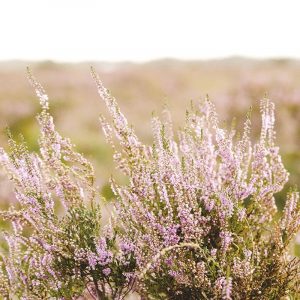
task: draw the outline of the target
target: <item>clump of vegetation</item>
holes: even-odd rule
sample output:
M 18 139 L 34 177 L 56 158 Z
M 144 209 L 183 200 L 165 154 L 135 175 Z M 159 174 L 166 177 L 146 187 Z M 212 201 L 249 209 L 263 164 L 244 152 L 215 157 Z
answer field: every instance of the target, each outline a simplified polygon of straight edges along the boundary
M 10 151 L 0 150 L 1 163 L 14 184 L 18 207 L 1 213 L 2 217 L 11 223 L 13 231 L 5 233 L 9 251 L 2 256 L 2 271 L 0 275 L 0 291 L 4 298 L 35 299 L 72 299 L 87 295 L 96 299 L 124 299 L 128 293 L 135 291 L 144 299 L 279 299 L 287 296 L 296 298 L 300 296 L 300 260 L 292 255 L 290 247 L 294 237 L 300 228 L 300 208 L 299 193 L 294 189 L 288 193 L 284 212 L 277 211 L 274 195 L 280 191 L 288 180 L 288 174 L 281 161 L 278 148 L 275 144 L 274 117 L 274 104 L 266 98 L 261 101 L 262 128 L 259 140 L 253 144 L 250 139 L 251 119 L 248 115 L 243 132 L 239 135 L 234 128 L 227 129 L 220 126 L 213 104 L 207 99 L 196 107 L 192 107 L 186 114 L 186 122 L 176 134 L 173 130 L 171 119 L 167 112 L 164 122 L 156 117 L 152 118 L 154 145 L 145 145 L 138 138 L 122 113 L 115 100 L 103 85 L 93 69 L 92 74 L 101 97 L 105 101 L 112 122 L 107 122 L 104 116 L 100 118 L 102 128 L 108 143 L 112 146 L 117 167 L 129 178 L 128 185 L 120 185 L 112 177 L 111 186 L 116 198 L 116 212 L 109 225 L 101 228 L 101 214 L 92 166 L 81 154 L 77 153 L 69 140 L 61 137 L 55 129 L 48 108 L 48 97 L 39 83 L 29 74 L 29 78 L 40 100 L 42 111 L 38 118 L 41 130 L 40 154 L 29 152 L 24 142 L 18 143 L 9 136 Z
M 261 101 L 262 127 L 259 141 L 252 145 L 250 138 L 251 121 L 249 115 L 245 123 L 244 131 L 239 138 L 234 129 L 227 130 L 220 126 L 213 104 L 207 99 L 197 107 L 193 107 L 186 114 L 186 121 L 182 129 L 175 135 L 169 115 L 163 123 L 155 116 L 152 120 L 154 141 L 152 146 L 144 145 L 137 137 L 121 112 L 116 101 L 103 86 L 96 73 L 92 72 L 100 94 L 112 118 L 111 125 L 101 118 L 103 131 L 114 150 L 114 155 L 117 165 L 129 178 L 129 185 L 121 186 L 112 181 L 112 188 L 118 199 L 118 213 L 119 223 L 125 231 L 124 239 L 135 245 L 135 256 L 139 278 L 137 289 L 145 297 L 151 299 L 276 299 L 288 295 L 299 295 L 299 259 L 291 257 L 289 245 L 300 225 L 300 207 L 298 191 L 289 191 L 284 212 L 280 218 L 275 203 L 274 194 L 280 191 L 288 180 L 288 174 L 283 165 L 279 153 L 279 149 L 275 144 L 274 117 L 274 104 L 267 99 Z M 113 135 L 118 139 L 120 147 L 116 145 Z
M 124 247 L 121 240 L 117 239 L 116 235 L 109 226 L 101 228 L 101 219 L 100 204 L 94 184 L 95 181 L 93 167 L 81 154 L 77 153 L 69 140 L 62 137 L 55 129 L 53 119 L 48 110 L 48 98 L 42 87 L 29 73 L 29 78 L 40 100 L 42 111 L 38 117 L 41 132 L 40 145 L 40 153 L 30 153 L 26 147 L 25 141 L 18 144 L 10 135 L 9 140 L 10 152 L 0 151 L 1 164 L 14 184 L 16 197 L 18 201 L 18 208 L 11 207 L 8 211 L 1 212 L 1 217 L 10 221 L 13 229 L 11 233 L 4 233 L 8 246 L 8 253 L 2 256 L 2 271 L 0 277 L 0 292 L 3 297 L 9 299 L 16 297 L 20 299 L 45 299 L 52 297 L 59 299 L 73 299 L 81 295 L 88 294 L 97 299 L 121 299 L 127 294 L 133 283 L 132 271 L 134 266 L 134 261 L 131 250 Z

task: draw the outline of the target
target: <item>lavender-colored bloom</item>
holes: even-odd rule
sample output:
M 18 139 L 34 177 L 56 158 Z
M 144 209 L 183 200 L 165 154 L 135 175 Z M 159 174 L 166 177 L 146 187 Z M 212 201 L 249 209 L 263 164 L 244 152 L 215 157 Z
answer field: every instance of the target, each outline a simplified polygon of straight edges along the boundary
M 88 252 L 87 255 L 87 260 L 89 265 L 92 270 L 94 270 L 98 262 L 98 258 L 97 258 L 96 254 L 95 254 L 92 252 Z
M 120 247 L 121 251 L 125 254 L 127 254 L 134 251 L 134 245 L 130 242 L 125 241 L 121 241 L 119 245 L 120 245 Z
M 227 251 L 233 239 L 232 236 L 231 232 L 225 231 L 221 231 L 219 235 L 221 240 L 221 249 L 225 252 Z
M 102 271 L 105 276 L 109 276 L 111 272 L 111 269 L 110 268 L 106 268 L 102 270 Z

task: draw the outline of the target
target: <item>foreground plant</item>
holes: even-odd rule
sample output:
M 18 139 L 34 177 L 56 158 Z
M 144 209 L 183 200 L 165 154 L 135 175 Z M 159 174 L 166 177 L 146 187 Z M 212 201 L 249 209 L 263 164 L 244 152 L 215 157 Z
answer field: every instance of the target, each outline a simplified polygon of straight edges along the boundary
M 214 107 L 208 99 L 197 108 L 192 108 L 186 115 L 186 122 L 183 128 L 174 135 L 170 118 L 162 123 L 156 116 L 152 120 L 154 142 L 152 146 L 144 145 L 138 138 L 117 105 L 116 101 L 103 86 L 96 73 L 92 69 L 92 74 L 97 85 L 100 96 L 104 101 L 112 118 L 111 125 L 101 116 L 102 127 L 108 142 L 112 145 L 117 166 L 128 176 L 130 184 L 121 187 L 112 179 L 112 188 L 119 201 L 117 205 L 119 229 L 124 231 L 124 239 L 133 244 L 138 273 L 138 291 L 146 299 L 277 299 L 287 296 L 300 297 L 299 291 L 300 277 L 299 258 L 292 257 L 290 245 L 300 226 L 300 212 L 299 193 L 293 190 L 288 193 L 285 208 L 281 216 L 276 207 L 274 195 L 281 190 L 288 179 L 288 174 L 281 161 L 278 148 L 275 144 L 274 118 L 274 104 L 267 99 L 261 101 L 262 126 L 259 140 L 253 145 L 250 140 L 250 117 L 246 120 L 243 134 L 239 137 L 233 129 L 227 130 L 220 127 Z M 119 147 L 116 143 L 114 136 L 118 139 Z
M 18 209 L 11 207 L 9 211 L 1 212 L 0 216 L 11 223 L 13 229 L 13 233 L 4 233 L 8 246 L 8 253 L 2 256 L 2 261 L 0 277 L 0 294 L 6 299 L 54 299 L 74 299 L 79 296 L 87 295 L 96 299 L 122 299 L 130 290 L 133 283 L 132 271 L 134 262 L 130 249 L 121 241 L 116 239 L 116 235 L 109 227 L 101 229 L 101 215 L 99 202 L 94 184 L 94 171 L 90 163 L 80 154 L 75 151 L 70 141 L 60 136 L 53 125 L 53 119 L 48 110 L 48 98 L 42 87 L 29 72 L 29 78 L 40 100 L 42 111 L 38 117 L 41 132 L 40 145 L 40 154 L 32 153 L 27 149 L 25 142 L 18 143 L 9 135 L 9 153 L 0 148 L 0 162 L 13 182 L 18 203 Z
M 246 120 L 243 134 L 239 138 L 233 129 L 226 130 L 220 126 L 214 107 L 209 100 L 186 113 L 186 124 L 174 135 L 170 118 L 163 122 L 156 117 L 152 119 L 154 141 L 152 146 L 144 145 L 138 138 L 117 105 L 116 101 L 103 86 L 96 73 L 92 71 L 93 78 L 112 118 L 111 125 L 101 116 L 101 122 L 104 133 L 113 150 L 117 166 L 129 179 L 129 184 L 121 186 L 112 179 L 112 188 L 118 200 L 116 204 L 116 215 L 109 226 L 101 228 L 101 214 L 92 165 L 81 155 L 76 152 L 68 139 L 62 138 L 55 129 L 48 108 L 48 98 L 43 89 L 29 73 L 29 78 L 40 100 L 42 111 L 38 118 L 41 130 L 40 154 L 30 153 L 24 142 L 18 143 L 9 137 L 10 152 L 0 150 L 1 163 L 14 184 L 18 207 L 0 213 L 12 226 L 12 231 L 4 234 L 9 250 L 3 254 L 0 277 L 0 293 L 6 299 L 74 299 L 81 297 L 100 299 L 122 299 L 132 291 L 138 292 L 143 299 L 279 299 L 286 296 L 299 298 L 300 260 L 291 255 L 290 245 L 300 226 L 300 208 L 298 191 L 290 191 L 282 214 L 277 211 L 274 195 L 281 190 L 288 179 L 288 174 L 281 161 L 279 150 L 275 145 L 274 116 L 274 104 L 265 98 L 261 103 L 262 125 L 260 138 L 253 146 L 250 140 L 250 118 Z

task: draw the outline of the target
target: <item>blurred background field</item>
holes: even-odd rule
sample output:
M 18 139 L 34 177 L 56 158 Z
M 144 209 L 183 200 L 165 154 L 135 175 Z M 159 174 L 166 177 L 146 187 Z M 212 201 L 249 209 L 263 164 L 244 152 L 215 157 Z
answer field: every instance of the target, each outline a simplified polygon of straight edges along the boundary
M 290 186 L 300 183 L 300 61 L 292 60 L 250 60 L 236 57 L 218 60 L 196 61 L 162 60 L 145 63 L 100 63 L 94 62 L 67 64 L 58 64 L 50 61 L 36 62 L 11 61 L 0 63 L 0 124 L 1 132 L 0 139 L 1 145 L 6 145 L 5 127 L 8 126 L 15 135 L 23 134 L 31 150 L 38 150 L 37 142 L 39 133 L 35 117 L 40 109 L 34 91 L 29 84 L 26 77 L 26 65 L 30 66 L 34 74 L 43 85 L 50 97 L 51 109 L 58 130 L 65 136 L 70 137 L 79 150 L 85 154 L 93 163 L 97 174 L 99 189 L 109 200 L 112 196 L 108 183 L 110 175 L 114 173 L 110 147 L 105 142 L 99 125 L 98 116 L 106 113 L 105 108 L 98 95 L 96 88 L 90 75 L 90 65 L 94 66 L 99 73 L 105 85 L 117 99 L 124 113 L 142 140 L 151 143 L 151 130 L 150 121 L 152 113 L 160 114 L 166 103 L 172 114 L 175 129 L 184 121 L 186 109 L 192 100 L 196 102 L 208 95 L 215 104 L 220 118 L 224 122 L 224 126 L 230 126 L 234 117 L 237 130 L 241 130 L 248 110 L 253 107 L 252 117 L 253 139 L 257 137 L 260 128 L 259 101 L 265 95 L 276 103 L 276 117 L 277 143 L 280 147 L 285 165 L 290 173 Z M 5 183 L 0 189 L 2 206 L 6 206 L 12 195 Z M 282 209 L 285 191 L 276 197 L 278 206 Z M 2 178 L 2 184 L 6 179 Z

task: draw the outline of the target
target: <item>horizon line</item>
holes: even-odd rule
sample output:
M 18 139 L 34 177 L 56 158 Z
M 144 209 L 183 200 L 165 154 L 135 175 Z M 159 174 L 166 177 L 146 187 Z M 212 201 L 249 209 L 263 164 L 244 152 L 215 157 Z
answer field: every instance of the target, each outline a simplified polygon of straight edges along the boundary
M 0 64 L 11 63 L 30 63 L 37 64 L 41 63 L 58 64 L 89 64 L 93 63 L 114 64 L 146 64 L 156 62 L 170 61 L 187 62 L 201 62 L 220 61 L 237 60 L 260 61 L 299 61 L 300 57 L 282 56 L 272 56 L 260 57 L 237 55 L 229 55 L 229 56 L 202 58 L 189 58 L 167 57 L 160 57 L 151 59 L 137 60 L 128 59 L 112 60 L 90 59 L 67 60 L 59 59 L 48 58 L 36 59 L 16 58 L 8 59 L 0 59 Z

